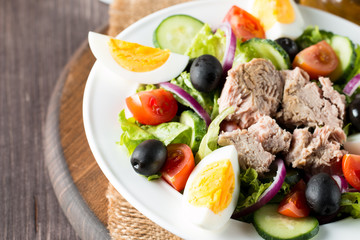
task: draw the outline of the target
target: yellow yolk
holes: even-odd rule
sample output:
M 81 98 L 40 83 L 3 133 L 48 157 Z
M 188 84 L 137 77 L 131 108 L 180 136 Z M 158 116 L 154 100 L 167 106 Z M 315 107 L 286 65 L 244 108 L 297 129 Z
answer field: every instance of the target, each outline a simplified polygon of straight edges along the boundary
M 289 24 L 295 21 L 295 12 L 291 4 L 290 0 L 255 0 L 253 6 L 253 15 L 260 19 L 266 32 L 268 30 L 277 22 L 285 24 Z
M 208 165 L 200 172 L 196 175 L 190 187 L 188 197 L 188 202 L 192 205 L 198 207 L 206 207 L 212 211 L 216 214 L 222 211 L 228 207 L 231 201 L 235 185 L 235 180 L 234 171 L 231 163 L 229 159 L 218 161 L 212 163 Z
M 111 54 L 115 61 L 121 66 L 126 69 L 130 71 L 137 72 L 146 72 L 151 71 L 158 68 L 164 64 L 168 59 L 170 55 L 170 50 L 163 50 L 156 48 L 149 47 L 145 46 L 135 43 L 128 42 L 117 39 L 110 39 L 109 45 Z

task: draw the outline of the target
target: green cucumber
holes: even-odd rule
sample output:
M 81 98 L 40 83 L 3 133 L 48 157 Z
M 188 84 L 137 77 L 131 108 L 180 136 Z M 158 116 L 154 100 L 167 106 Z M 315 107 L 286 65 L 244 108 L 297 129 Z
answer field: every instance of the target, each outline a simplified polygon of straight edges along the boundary
M 255 228 L 260 236 L 267 240 L 305 240 L 309 239 L 313 237 L 318 233 L 319 229 L 319 223 L 317 219 L 313 217 L 297 218 L 293 218 L 282 215 L 277 212 L 278 204 L 269 204 L 264 206 L 255 212 L 253 222 Z
M 192 128 L 192 134 L 190 143 L 190 147 L 194 153 L 198 151 L 200 143 L 202 139 L 206 133 L 206 124 L 204 120 L 197 115 L 197 114 L 190 110 L 183 111 L 180 117 L 180 123 L 182 123 Z
M 168 49 L 172 52 L 182 54 L 184 54 L 191 43 L 192 40 L 199 31 L 203 27 L 204 23 L 201 21 L 189 15 L 180 14 L 178 15 L 173 15 L 168 17 L 161 22 L 154 32 L 153 38 L 153 42 L 154 46 L 163 49 Z
M 347 37 L 342 36 L 338 35 L 333 35 L 330 40 L 330 44 L 333 49 L 335 52 L 339 60 L 339 64 L 335 70 L 329 76 L 332 81 L 335 82 L 335 81 L 342 82 L 346 81 L 353 71 L 357 56 L 356 55 L 355 46 L 351 40 Z
M 239 49 L 235 58 L 233 66 L 235 66 L 241 63 L 249 62 L 252 58 L 262 58 L 270 60 L 278 70 L 290 69 L 290 60 L 289 56 L 283 48 L 278 44 L 276 42 L 268 39 L 253 38 L 249 40 L 240 44 Z

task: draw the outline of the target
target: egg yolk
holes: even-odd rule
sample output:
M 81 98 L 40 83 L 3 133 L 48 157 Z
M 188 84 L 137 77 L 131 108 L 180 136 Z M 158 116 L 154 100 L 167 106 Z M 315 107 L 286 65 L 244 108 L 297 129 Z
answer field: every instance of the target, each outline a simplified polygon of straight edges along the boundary
M 137 72 L 145 72 L 153 70 L 161 66 L 166 62 L 170 55 L 170 50 L 162 50 L 158 48 L 154 48 L 145 46 L 135 43 L 128 42 L 117 39 L 111 39 L 109 43 L 110 52 L 112 56 L 119 65 L 126 69 L 130 71 Z
M 255 0 L 253 6 L 253 15 L 260 19 L 260 20 L 266 32 L 268 30 L 277 22 L 287 24 L 294 22 L 295 18 L 295 12 L 291 3 L 290 0 Z
M 189 189 L 188 196 L 188 202 L 192 205 L 198 207 L 206 207 L 212 211 L 216 214 L 222 211 L 228 207 L 232 199 L 232 195 L 234 191 L 235 183 L 235 178 L 233 168 L 231 163 L 229 159 L 224 160 L 216 161 L 204 167 L 204 169 L 196 175 Z

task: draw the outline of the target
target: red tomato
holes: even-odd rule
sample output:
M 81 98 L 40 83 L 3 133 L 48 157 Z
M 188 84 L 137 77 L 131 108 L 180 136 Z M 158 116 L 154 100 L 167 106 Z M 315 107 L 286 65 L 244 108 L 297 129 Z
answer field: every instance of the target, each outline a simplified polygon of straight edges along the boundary
M 223 21 L 225 22 L 229 22 L 235 35 L 238 39 L 242 39 L 242 41 L 245 41 L 255 37 L 260 38 L 265 38 L 265 32 L 258 19 L 249 13 L 242 9 L 236 6 L 233 6 L 229 11 L 225 17 Z
M 310 75 L 311 79 L 316 79 L 320 76 L 326 76 L 335 70 L 339 63 L 338 57 L 335 52 L 332 48 L 327 42 L 323 40 L 323 41 L 319 42 L 316 44 L 304 49 L 296 55 L 292 64 L 293 68 L 299 67 L 306 71 Z
M 154 89 L 156 90 L 146 91 L 140 92 L 130 97 L 126 98 L 126 104 L 128 108 L 133 115 L 136 120 L 142 124 L 151 125 L 157 125 L 161 123 L 167 122 L 173 119 L 177 112 L 178 107 L 177 102 L 171 93 L 163 89 Z
M 171 144 L 167 146 L 167 159 L 161 171 L 163 179 L 164 179 L 173 187 L 178 191 L 182 191 L 185 187 L 188 178 L 193 169 L 194 169 L 195 165 L 194 157 L 190 147 L 185 144 L 180 143 L 178 144 Z
M 360 155 L 348 154 L 347 154 L 343 156 L 342 163 L 342 167 L 345 178 L 350 185 L 360 191 Z
M 291 192 L 285 196 L 285 197 L 281 202 L 279 206 L 278 211 L 280 214 L 285 215 L 290 217 L 299 218 L 308 216 L 310 212 L 310 208 L 307 204 L 305 193 L 306 187 L 305 181 L 301 180 L 291 189 Z

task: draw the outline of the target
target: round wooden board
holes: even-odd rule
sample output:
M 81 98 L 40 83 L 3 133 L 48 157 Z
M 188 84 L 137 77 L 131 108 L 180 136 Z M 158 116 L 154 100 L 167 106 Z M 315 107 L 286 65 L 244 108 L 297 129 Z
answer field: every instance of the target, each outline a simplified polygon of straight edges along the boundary
M 108 203 L 105 195 L 108 185 L 108 181 L 101 171 L 94 158 L 88 145 L 83 125 L 82 112 L 82 103 L 84 90 L 89 72 L 95 61 L 88 44 L 87 39 L 76 52 L 64 69 L 58 81 L 54 90 L 49 104 L 44 132 L 44 150 L 47 169 L 55 192 L 61 206 L 69 221 L 82 239 L 110 239 L 109 234 L 106 228 L 107 220 L 107 209 Z M 98 32 L 106 33 L 108 27 L 104 27 Z

